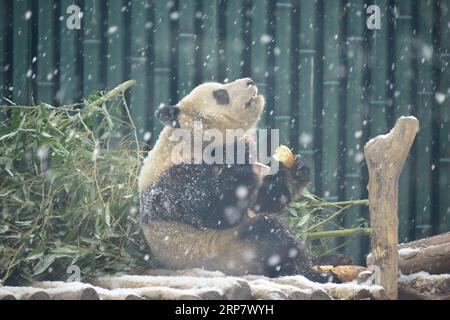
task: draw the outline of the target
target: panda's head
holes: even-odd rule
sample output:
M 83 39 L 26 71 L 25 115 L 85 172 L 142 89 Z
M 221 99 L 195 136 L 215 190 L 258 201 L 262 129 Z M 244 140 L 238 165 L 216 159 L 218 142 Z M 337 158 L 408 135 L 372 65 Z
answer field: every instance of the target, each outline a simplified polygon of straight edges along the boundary
M 258 94 L 258 90 L 253 81 L 249 78 L 243 78 L 230 83 L 223 84 L 219 83 L 206 83 L 198 86 L 194 89 L 175 106 L 162 106 L 156 112 L 155 116 L 167 126 L 177 128 L 192 129 L 194 121 L 201 121 L 205 127 L 221 130 L 230 129 L 240 129 L 247 130 L 253 128 L 258 121 L 264 107 L 264 97 Z

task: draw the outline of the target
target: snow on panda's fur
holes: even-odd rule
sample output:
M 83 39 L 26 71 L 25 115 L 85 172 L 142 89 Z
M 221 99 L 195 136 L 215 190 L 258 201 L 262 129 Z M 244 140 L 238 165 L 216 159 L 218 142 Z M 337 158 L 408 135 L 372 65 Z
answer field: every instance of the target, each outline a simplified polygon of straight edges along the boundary
M 179 142 L 170 138 L 175 129 L 182 128 L 193 132 L 193 121 L 201 121 L 203 130 L 214 129 L 221 131 L 225 137 L 225 129 L 237 129 L 250 130 L 256 126 L 264 107 L 265 100 L 249 77 L 226 84 L 206 83 L 198 86 L 175 106 L 162 106 L 154 115 L 166 125 L 154 146 L 144 161 L 139 178 L 140 206 L 143 230 L 153 256 L 163 267 L 171 269 L 200 268 L 219 270 L 231 275 L 258 274 L 272 276 L 302 274 L 312 280 L 326 282 L 326 278 L 312 269 L 310 257 L 293 233 L 282 221 L 280 215 L 291 200 L 298 196 L 310 180 L 310 172 L 300 156 L 296 156 L 294 167 L 288 168 L 280 163 L 279 171 L 273 175 L 265 175 L 259 164 L 195 164 L 181 163 L 175 164 L 171 162 L 172 151 Z M 251 142 L 246 141 L 246 150 L 252 147 Z

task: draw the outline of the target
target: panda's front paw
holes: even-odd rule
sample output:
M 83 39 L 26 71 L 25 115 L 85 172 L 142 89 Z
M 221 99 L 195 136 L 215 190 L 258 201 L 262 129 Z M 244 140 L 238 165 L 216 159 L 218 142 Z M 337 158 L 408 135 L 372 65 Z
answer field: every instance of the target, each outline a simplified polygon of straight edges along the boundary
M 292 176 L 294 181 L 305 186 L 312 180 L 312 173 L 310 169 L 306 164 L 303 157 L 300 155 L 295 155 L 294 158 L 294 163 L 290 170 Z

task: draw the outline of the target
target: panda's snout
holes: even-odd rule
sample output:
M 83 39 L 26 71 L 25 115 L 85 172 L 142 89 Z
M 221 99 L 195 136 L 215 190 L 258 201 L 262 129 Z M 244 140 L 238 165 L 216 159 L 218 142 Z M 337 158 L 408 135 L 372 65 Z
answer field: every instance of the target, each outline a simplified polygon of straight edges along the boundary
M 246 82 L 247 87 L 248 86 L 252 86 L 255 85 L 254 81 L 252 79 L 248 79 Z

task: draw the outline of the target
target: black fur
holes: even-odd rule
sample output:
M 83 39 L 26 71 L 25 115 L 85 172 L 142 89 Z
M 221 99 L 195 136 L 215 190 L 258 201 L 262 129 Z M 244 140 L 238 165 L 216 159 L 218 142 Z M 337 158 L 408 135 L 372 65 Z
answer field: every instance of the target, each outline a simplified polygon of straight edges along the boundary
M 288 186 L 288 172 L 285 167 L 281 167 L 276 174 L 265 177 L 262 184 L 259 189 L 256 203 L 254 204 L 253 209 L 256 212 L 270 213 L 274 213 L 281 212 L 291 201 L 291 195 Z
M 230 102 L 230 100 L 228 92 L 224 89 L 221 89 L 213 91 L 213 95 L 216 100 L 217 104 L 222 105 L 228 105 Z
M 179 107 L 177 106 L 169 106 L 163 105 L 157 109 L 154 116 L 164 124 L 171 127 L 176 128 L 180 128 L 180 124 L 179 123 L 178 118 L 180 111 Z
M 172 167 L 162 175 L 154 185 L 143 193 L 141 197 L 141 210 L 144 220 L 160 218 L 187 223 L 199 228 L 215 228 L 219 229 L 226 228 L 239 224 L 247 213 L 247 209 L 255 196 L 256 188 L 256 181 L 250 165 L 212 165 L 180 164 Z M 240 187 L 246 193 L 245 197 L 239 197 L 237 193 Z
M 310 268 L 312 264 L 311 257 L 304 248 L 301 242 L 297 239 L 295 235 L 278 217 L 264 215 L 260 215 L 255 218 L 250 219 L 244 223 L 240 229 L 239 238 L 257 245 L 257 255 L 263 265 L 265 275 L 271 277 L 300 274 L 305 276 L 314 281 L 325 283 L 328 282 L 328 277 Z

